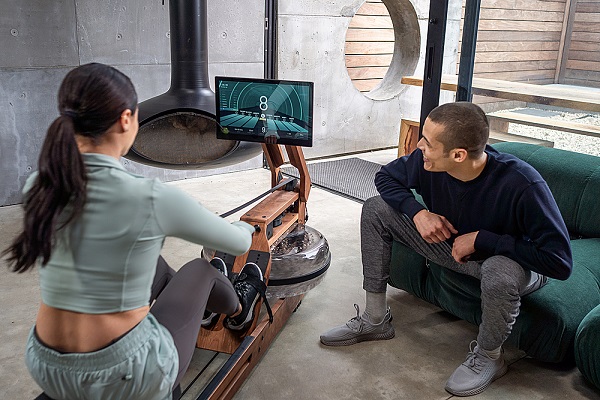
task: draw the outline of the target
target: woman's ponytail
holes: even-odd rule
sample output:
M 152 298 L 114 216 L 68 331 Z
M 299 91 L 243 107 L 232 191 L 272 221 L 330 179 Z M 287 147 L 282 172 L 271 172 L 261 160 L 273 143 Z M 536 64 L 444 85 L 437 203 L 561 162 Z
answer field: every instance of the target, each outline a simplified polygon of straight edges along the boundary
M 69 222 L 81 214 L 86 198 L 86 178 L 85 167 L 75 139 L 74 116 L 63 114 L 53 122 L 49 128 L 40 153 L 38 174 L 32 187 L 25 195 L 24 201 L 25 209 L 24 226 L 22 232 L 5 252 L 9 254 L 8 263 L 13 265 L 13 272 L 23 272 L 33 267 L 39 257 L 43 265 L 48 262 L 52 251 L 57 230 L 62 228 Z M 68 214 L 62 215 L 65 208 L 69 205 Z
M 134 113 L 137 108 L 137 96 L 134 86 L 128 77 L 114 68 L 103 64 L 91 63 L 76 68 L 69 72 L 61 84 L 58 95 L 58 106 L 60 115 L 49 127 L 39 158 L 39 170 L 35 181 L 24 197 L 24 230 L 2 254 L 8 255 L 8 263 L 15 272 L 24 272 L 32 267 L 40 258 L 43 265 L 49 262 L 54 245 L 57 232 L 82 213 L 86 199 L 86 187 L 87 179 L 85 164 L 77 146 L 76 135 L 88 138 L 93 142 L 100 141 L 102 137 L 119 118 L 125 109 L 129 109 Z

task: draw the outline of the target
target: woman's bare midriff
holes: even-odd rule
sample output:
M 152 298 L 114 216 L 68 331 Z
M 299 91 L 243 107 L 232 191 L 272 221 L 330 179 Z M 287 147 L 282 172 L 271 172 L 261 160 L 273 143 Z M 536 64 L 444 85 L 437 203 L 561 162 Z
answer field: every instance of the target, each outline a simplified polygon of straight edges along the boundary
M 36 322 L 36 332 L 40 340 L 47 346 L 61 352 L 71 352 L 82 353 L 95 351 L 106 347 L 129 331 L 145 318 L 149 311 L 149 306 L 144 306 L 133 310 L 104 314 L 93 314 L 81 313 L 54 308 L 42 303 L 39 310 Z

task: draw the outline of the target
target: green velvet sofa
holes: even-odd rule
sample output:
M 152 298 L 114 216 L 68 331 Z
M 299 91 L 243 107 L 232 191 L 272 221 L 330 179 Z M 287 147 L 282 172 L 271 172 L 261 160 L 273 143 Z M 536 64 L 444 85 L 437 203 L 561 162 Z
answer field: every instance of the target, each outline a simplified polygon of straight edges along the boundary
M 546 180 L 557 202 L 571 236 L 574 265 L 571 277 L 565 281 L 551 279 L 545 287 L 523 298 L 521 310 L 508 341 L 534 358 L 546 362 L 576 361 L 584 376 L 600 387 L 600 376 L 596 369 L 600 370 L 600 306 L 600 244 L 600 157 L 586 155 L 528 144 L 510 142 L 493 145 L 500 151 L 513 154 L 536 168 Z M 396 241 L 393 246 L 392 263 L 389 284 L 427 301 L 460 318 L 477 325 L 481 322 L 480 295 L 479 281 L 432 264 L 427 267 L 425 259 Z

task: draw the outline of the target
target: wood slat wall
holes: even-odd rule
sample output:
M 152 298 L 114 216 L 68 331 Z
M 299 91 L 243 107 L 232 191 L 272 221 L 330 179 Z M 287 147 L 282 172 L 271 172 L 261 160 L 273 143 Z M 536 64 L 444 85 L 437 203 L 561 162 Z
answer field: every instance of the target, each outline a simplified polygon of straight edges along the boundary
M 378 85 L 388 71 L 394 51 L 394 31 L 391 18 L 386 7 L 381 0 L 367 0 L 359 9 L 351 21 L 346 36 L 345 51 L 346 65 L 350 77 L 356 88 L 362 92 L 368 92 Z
M 560 83 L 594 87 L 600 87 L 600 0 L 481 0 L 480 18 L 474 70 L 474 76 L 514 81 L 523 81 L 537 84 Z M 495 100 L 478 97 L 480 103 Z
M 562 83 L 596 87 L 600 87 L 600 0 L 481 0 L 480 17 L 474 71 L 474 76 L 513 81 L 520 81 L 538 84 Z M 386 7 L 381 0 L 367 0 L 357 12 L 350 23 L 346 37 L 345 52 L 347 69 L 354 84 L 360 91 L 367 92 L 373 89 L 387 73 L 394 52 L 394 32 L 392 22 Z M 478 98 L 480 102 L 496 100 Z
M 600 88 L 600 0 L 577 0 L 574 5 L 575 9 L 570 24 L 572 25 L 571 34 L 567 42 L 566 61 L 564 67 L 560 72 L 559 79 L 560 83 L 570 84 Z
M 474 76 L 487 78 L 543 84 L 554 82 L 559 54 L 566 2 L 568 0 L 481 0 L 480 16 L 474 70 Z M 478 97 L 479 102 L 487 101 Z M 460 35 L 462 39 L 462 23 Z

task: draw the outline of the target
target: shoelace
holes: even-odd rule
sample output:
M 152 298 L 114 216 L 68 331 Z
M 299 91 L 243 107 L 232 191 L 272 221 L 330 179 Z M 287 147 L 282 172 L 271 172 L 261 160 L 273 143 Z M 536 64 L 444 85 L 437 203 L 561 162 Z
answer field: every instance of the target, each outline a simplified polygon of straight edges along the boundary
M 350 319 L 346 324 L 350 329 L 355 330 L 360 329 L 362 325 L 362 320 L 360 316 L 360 312 L 359 307 L 357 304 L 353 304 L 356 310 L 356 316 Z
M 472 341 L 470 344 L 470 350 L 468 354 L 467 358 L 463 364 L 464 365 L 473 371 L 479 374 L 483 368 L 484 364 L 481 359 L 478 355 L 474 350 L 474 346 L 478 345 L 476 341 Z
M 272 323 L 273 321 L 273 316 L 271 308 L 266 297 L 266 285 L 262 280 L 257 279 L 253 276 L 249 276 L 244 273 L 239 273 L 235 278 L 234 284 L 240 289 L 237 290 L 245 291 L 247 292 L 250 288 L 242 286 L 245 284 L 249 285 L 257 291 L 263 300 L 269 317 L 269 322 Z

